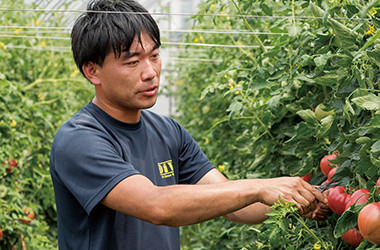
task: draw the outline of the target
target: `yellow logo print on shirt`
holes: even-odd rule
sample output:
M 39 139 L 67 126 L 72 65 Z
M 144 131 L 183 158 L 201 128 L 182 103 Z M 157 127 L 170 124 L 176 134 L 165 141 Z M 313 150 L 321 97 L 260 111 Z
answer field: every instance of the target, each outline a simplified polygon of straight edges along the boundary
M 172 160 L 169 160 L 164 162 L 158 163 L 158 165 L 159 171 L 162 178 L 167 178 L 173 176 L 174 176 L 174 169 L 172 164 Z

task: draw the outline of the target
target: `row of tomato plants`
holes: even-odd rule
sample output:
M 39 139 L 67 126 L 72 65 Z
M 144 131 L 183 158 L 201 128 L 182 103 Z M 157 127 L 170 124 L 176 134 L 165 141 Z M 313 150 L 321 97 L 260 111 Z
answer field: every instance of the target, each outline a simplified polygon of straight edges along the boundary
M 38 7 L 33 4 L 25 4 L 23 0 L 7 1 L 0 0 L 1 8 L 17 9 L 21 11 L 4 11 L 1 18 L 4 32 L 0 44 L 0 180 L 0 249 L 57 249 L 56 210 L 55 206 L 54 193 L 49 170 L 49 157 L 51 144 L 56 130 L 89 99 L 92 93 L 92 89 L 89 83 L 82 78 L 73 61 L 70 51 L 64 52 L 54 48 L 69 47 L 70 45 L 66 38 L 67 34 L 61 33 L 54 34 L 62 39 L 49 40 L 49 35 L 44 27 L 60 27 L 64 25 L 62 13 L 50 13 L 22 11 Z
M 178 118 L 193 135 L 214 164 L 230 179 L 275 177 L 284 175 L 299 176 L 311 175 L 310 184 L 321 185 L 328 177 L 321 171 L 320 162 L 324 155 L 340 152 L 331 163 L 338 167 L 334 176 L 335 181 L 347 189 L 349 193 L 365 188 L 369 190 L 367 203 L 380 202 L 376 184 L 380 174 L 380 101 L 379 94 L 380 18 L 380 4 L 375 1 L 264 1 L 208 0 L 201 3 L 199 15 L 193 17 L 194 30 L 213 29 L 224 32 L 207 33 L 193 32 L 185 36 L 188 43 L 228 45 L 196 50 L 192 46 L 184 55 L 192 54 L 202 60 L 175 65 L 178 75 L 172 78 L 173 88 L 168 88 L 167 92 L 178 98 Z M 183 228 L 182 241 L 186 247 L 233 249 L 239 248 L 258 249 L 309 249 L 313 248 L 341 249 L 354 248 L 340 237 L 358 224 L 357 219 L 363 204 L 348 208 L 342 215 L 332 213 L 325 221 L 314 221 L 302 218 L 285 202 L 281 202 L 273 207 L 268 220 L 258 226 L 238 225 L 221 219 Z M 376 248 L 376 245 L 364 238 L 357 248 L 361 249 Z

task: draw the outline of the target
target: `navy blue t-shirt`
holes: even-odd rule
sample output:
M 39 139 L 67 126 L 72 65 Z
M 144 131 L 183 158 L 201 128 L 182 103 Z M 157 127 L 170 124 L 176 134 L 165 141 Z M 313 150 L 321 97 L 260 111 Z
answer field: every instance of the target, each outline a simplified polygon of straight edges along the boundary
M 99 203 L 114 186 L 127 177 L 136 174 L 141 174 L 147 177 L 157 186 L 162 186 L 185 183 L 194 184 L 209 171 L 214 167 L 200 149 L 198 145 L 185 129 L 172 119 L 168 117 L 160 116 L 151 111 L 142 110 L 140 122 L 133 124 L 128 124 L 115 119 L 94 104 L 90 102 L 59 129 L 54 139 L 50 157 L 50 169 L 54 187 L 58 218 L 58 240 L 60 249 L 73 249 L 77 250 L 86 249 L 131 249 L 135 250 L 140 249 L 180 249 L 179 238 L 179 228 L 155 225 L 115 211 Z

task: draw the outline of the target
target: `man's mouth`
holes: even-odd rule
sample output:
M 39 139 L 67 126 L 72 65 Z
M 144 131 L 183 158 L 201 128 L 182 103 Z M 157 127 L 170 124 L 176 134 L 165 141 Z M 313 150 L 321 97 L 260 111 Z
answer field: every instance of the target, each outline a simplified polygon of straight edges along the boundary
M 148 88 L 139 92 L 141 94 L 145 96 L 152 96 L 156 95 L 158 90 L 158 86 L 153 86 L 152 88 Z

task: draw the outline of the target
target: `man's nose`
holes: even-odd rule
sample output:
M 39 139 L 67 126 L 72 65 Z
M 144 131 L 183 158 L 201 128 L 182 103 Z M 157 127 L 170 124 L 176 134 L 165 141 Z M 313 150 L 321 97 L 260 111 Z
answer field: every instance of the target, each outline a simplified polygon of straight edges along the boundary
M 150 60 L 146 60 L 143 66 L 142 73 L 142 80 L 145 81 L 153 80 L 157 75 L 157 73 L 155 69 L 155 66 Z

